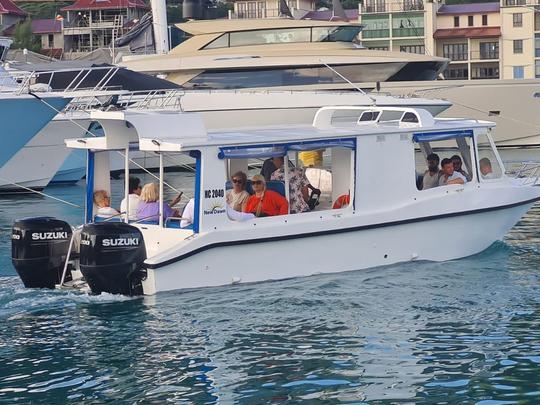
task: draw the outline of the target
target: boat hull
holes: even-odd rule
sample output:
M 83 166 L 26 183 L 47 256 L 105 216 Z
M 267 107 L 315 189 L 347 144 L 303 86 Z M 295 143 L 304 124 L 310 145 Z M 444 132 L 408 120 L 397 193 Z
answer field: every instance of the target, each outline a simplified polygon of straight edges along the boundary
M 444 261 L 462 258 L 479 253 L 504 236 L 532 206 L 534 201 L 508 205 L 504 208 L 472 211 L 461 215 L 449 215 L 441 218 L 433 217 L 422 219 L 360 227 L 356 230 L 345 232 L 341 231 L 314 236 L 300 234 L 293 238 L 249 241 L 243 240 L 237 244 L 219 244 L 160 268 L 148 270 L 148 280 L 143 284 L 145 295 L 163 291 L 265 281 L 365 269 L 399 263 L 422 260 L 433 261 Z

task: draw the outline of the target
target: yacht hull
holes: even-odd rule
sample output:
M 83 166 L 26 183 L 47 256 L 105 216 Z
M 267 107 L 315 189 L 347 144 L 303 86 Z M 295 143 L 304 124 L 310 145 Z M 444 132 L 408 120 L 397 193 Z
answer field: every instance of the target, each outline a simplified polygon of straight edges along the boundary
M 143 284 L 146 294 L 178 289 L 193 288 L 265 281 L 357 270 L 421 260 L 434 261 L 444 261 L 466 257 L 483 251 L 496 241 L 501 240 L 504 236 L 532 206 L 539 193 L 535 191 L 536 198 L 517 203 L 467 212 L 461 215 L 450 214 L 441 218 L 434 217 L 408 221 L 361 226 L 356 230 L 348 232 L 339 231 L 318 236 L 303 234 L 292 237 L 274 238 L 270 241 L 258 241 L 243 240 L 238 244 L 222 243 L 155 270 L 150 269 L 147 281 Z M 276 261 L 278 257 L 287 259 Z

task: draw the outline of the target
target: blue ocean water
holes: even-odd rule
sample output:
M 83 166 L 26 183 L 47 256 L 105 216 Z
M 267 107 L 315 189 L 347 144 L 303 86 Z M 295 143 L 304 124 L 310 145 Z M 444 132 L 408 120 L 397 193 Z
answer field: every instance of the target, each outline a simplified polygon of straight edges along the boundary
M 86 404 L 109 403 L 290 403 L 451 404 L 540 404 L 540 233 L 537 228 L 540 208 L 534 208 L 505 240 L 476 256 L 444 263 L 412 263 L 354 272 L 256 284 L 159 294 L 153 297 L 129 298 L 107 295 L 94 297 L 72 292 L 24 290 L 10 264 L 9 230 L 13 218 L 39 214 L 56 215 L 74 224 L 81 223 L 82 211 L 36 196 L 0 198 L 0 403 L 76 403 Z M 48 193 L 76 203 L 82 203 L 82 186 L 46 189 Z M 118 201 L 123 182 L 114 182 L 113 201 Z M 185 176 L 175 184 L 189 191 L 191 179 Z

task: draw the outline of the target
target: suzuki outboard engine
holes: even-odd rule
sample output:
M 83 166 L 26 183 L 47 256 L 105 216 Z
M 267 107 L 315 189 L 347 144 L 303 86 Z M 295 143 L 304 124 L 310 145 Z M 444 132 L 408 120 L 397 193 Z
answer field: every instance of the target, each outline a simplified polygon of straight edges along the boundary
M 103 222 L 92 224 L 88 224 L 83 227 L 80 245 L 80 269 L 93 294 L 107 293 L 129 295 L 143 295 L 142 280 L 146 277 L 146 273 L 142 266 L 146 256 L 146 249 L 141 231 L 137 228 L 126 223 L 114 222 Z
M 60 283 L 72 235 L 72 229 L 68 223 L 51 217 L 36 217 L 17 220 L 14 224 L 12 230 L 12 263 L 26 288 L 55 288 L 55 285 Z M 71 281 L 71 274 L 69 270 L 66 275 L 65 281 Z

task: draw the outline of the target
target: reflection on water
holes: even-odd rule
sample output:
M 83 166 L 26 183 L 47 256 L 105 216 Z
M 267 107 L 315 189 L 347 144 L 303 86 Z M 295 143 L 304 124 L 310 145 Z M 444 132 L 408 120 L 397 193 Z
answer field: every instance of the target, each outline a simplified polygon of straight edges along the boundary
M 540 211 L 537 207 L 516 227 L 506 240 L 475 257 L 444 263 L 412 263 L 344 274 L 326 275 L 293 280 L 162 294 L 152 297 L 128 299 L 109 295 L 94 297 L 69 292 L 24 290 L 10 268 L 7 241 L 0 248 L 1 254 L 0 301 L 0 402 L 8 403 L 84 403 L 124 402 L 129 403 L 292 403 L 306 399 L 329 403 L 419 403 L 540 404 L 540 262 L 537 223 Z M 3 230 L 9 228 L 9 221 L 1 216 Z M 0 200 L 0 211 L 9 204 Z M 78 213 L 66 210 L 64 217 Z M 16 209 L 32 211 L 31 206 Z

